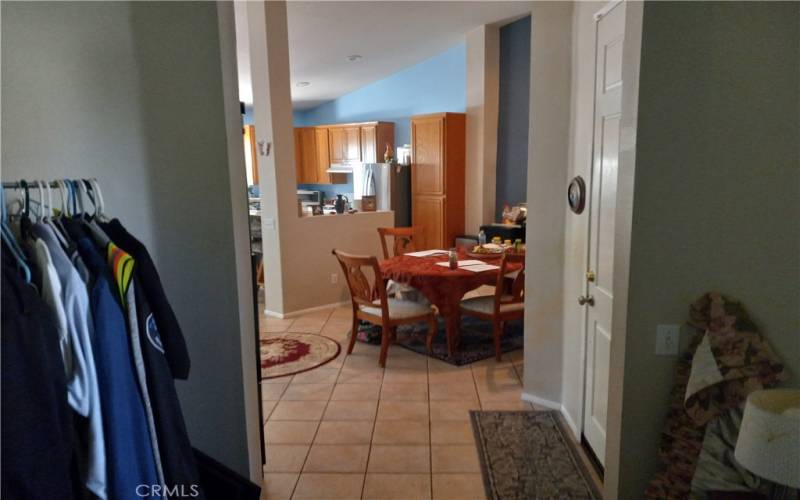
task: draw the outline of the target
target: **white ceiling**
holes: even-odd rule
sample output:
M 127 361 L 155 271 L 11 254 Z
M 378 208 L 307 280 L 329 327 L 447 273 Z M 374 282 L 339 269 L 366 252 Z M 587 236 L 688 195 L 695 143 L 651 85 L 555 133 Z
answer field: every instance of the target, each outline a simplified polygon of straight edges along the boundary
M 288 6 L 288 17 L 292 98 L 295 109 L 307 109 L 345 94 L 433 56 L 463 41 L 465 34 L 478 26 L 512 20 L 530 12 L 531 2 L 485 1 L 464 2 L 460 1 L 289 1 Z M 252 102 L 248 69 L 244 72 L 240 71 L 240 87 L 245 87 L 241 96 L 248 104 Z M 346 58 L 354 53 L 364 57 L 351 63 Z M 295 85 L 301 81 L 311 82 L 309 86 L 301 88 Z

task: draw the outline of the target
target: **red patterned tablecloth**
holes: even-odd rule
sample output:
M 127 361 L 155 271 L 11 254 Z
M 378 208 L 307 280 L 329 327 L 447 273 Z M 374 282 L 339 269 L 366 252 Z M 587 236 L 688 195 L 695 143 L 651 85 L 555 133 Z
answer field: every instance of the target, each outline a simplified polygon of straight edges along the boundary
M 466 293 L 483 285 L 495 285 L 497 278 L 498 269 L 489 270 L 478 273 L 462 269 L 452 269 L 435 264 L 448 261 L 447 256 L 418 257 L 402 255 L 379 262 L 384 279 L 391 279 L 399 283 L 410 285 L 420 291 L 432 304 L 436 305 L 441 315 L 446 318 L 448 343 L 451 353 L 456 348 L 458 339 L 459 309 L 460 301 Z M 500 258 L 482 259 L 486 264 L 500 265 Z M 459 251 L 459 260 L 473 260 L 464 253 Z M 516 270 L 519 265 L 509 267 L 510 271 Z

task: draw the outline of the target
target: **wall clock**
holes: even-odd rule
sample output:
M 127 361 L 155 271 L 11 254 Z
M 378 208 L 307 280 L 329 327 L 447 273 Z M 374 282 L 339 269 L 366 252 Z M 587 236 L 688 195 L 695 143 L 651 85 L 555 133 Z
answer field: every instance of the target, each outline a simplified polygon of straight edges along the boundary
M 586 198 L 586 186 L 584 181 L 581 176 L 576 176 L 570 181 L 567 192 L 567 200 L 570 208 L 575 214 L 580 214 L 584 211 Z

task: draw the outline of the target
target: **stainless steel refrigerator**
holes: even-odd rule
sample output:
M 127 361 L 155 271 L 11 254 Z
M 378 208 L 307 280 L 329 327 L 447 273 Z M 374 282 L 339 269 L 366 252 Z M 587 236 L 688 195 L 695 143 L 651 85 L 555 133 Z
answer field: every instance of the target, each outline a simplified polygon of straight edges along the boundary
M 375 194 L 376 200 L 376 210 L 394 210 L 396 227 L 406 227 L 411 225 L 411 191 L 410 166 L 404 165 L 381 163 L 365 163 L 353 166 L 354 198 L 359 200 L 365 195 Z

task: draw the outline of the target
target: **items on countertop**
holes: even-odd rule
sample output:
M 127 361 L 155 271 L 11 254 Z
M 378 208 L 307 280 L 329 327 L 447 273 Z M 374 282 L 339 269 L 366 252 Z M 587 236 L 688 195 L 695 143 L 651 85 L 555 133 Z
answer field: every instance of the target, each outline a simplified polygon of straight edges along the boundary
M 715 489 L 723 489 L 719 485 L 693 481 L 698 470 L 707 471 L 709 466 L 705 460 L 720 455 L 719 451 L 704 448 L 705 444 L 725 442 L 725 438 L 717 439 L 705 439 L 708 431 L 723 435 L 721 427 L 731 425 L 722 421 L 712 424 L 716 420 L 733 418 L 731 410 L 741 407 L 748 395 L 755 390 L 771 387 L 788 378 L 788 374 L 777 356 L 749 318 L 741 304 L 716 293 L 707 293 L 691 305 L 689 324 L 699 330 L 692 339 L 689 349 L 678 361 L 670 406 L 662 435 L 660 454 L 665 468 L 654 477 L 644 494 L 652 498 L 686 498 Z M 724 489 L 735 491 L 749 490 L 754 483 L 752 476 L 729 470 L 730 481 Z M 716 466 L 727 467 L 720 461 Z M 734 451 L 728 448 L 728 455 Z
M 146 247 L 128 233 L 118 220 L 106 221 L 101 190 L 96 180 L 3 183 L 3 189 L 24 189 L 20 213 L 7 219 L 3 196 L 2 421 L 3 457 L 2 498 L 137 498 L 146 484 L 148 498 L 162 498 L 163 485 L 171 491 L 192 491 L 192 498 L 204 498 L 173 380 L 188 378 L 190 365 L 186 343 Z M 53 208 L 51 187 L 59 189 L 62 202 L 60 211 Z M 38 200 L 31 200 L 30 186 L 39 190 Z M 20 247 L 33 249 L 35 253 L 21 251 Z
M 527 207 L 525 202 L 511 208 L 508 203 L 505 203 L 502 212 L 502 224 L 521 224 L 526 220 L 527 214 Z

